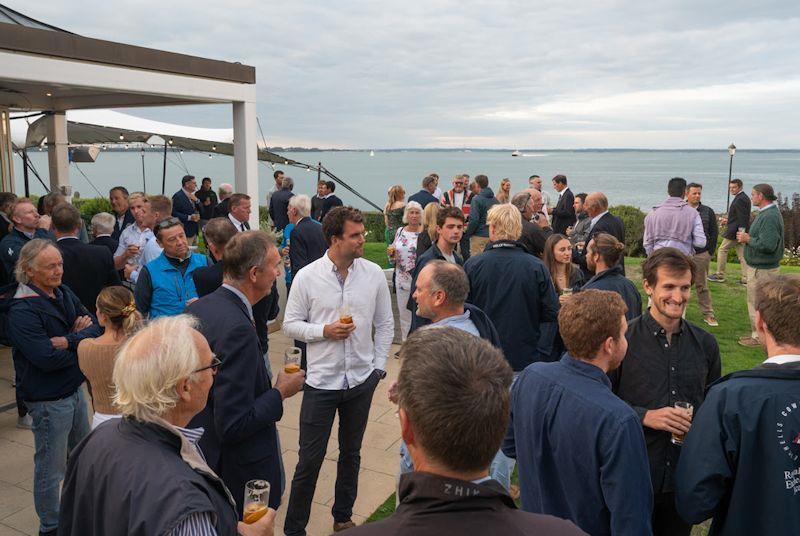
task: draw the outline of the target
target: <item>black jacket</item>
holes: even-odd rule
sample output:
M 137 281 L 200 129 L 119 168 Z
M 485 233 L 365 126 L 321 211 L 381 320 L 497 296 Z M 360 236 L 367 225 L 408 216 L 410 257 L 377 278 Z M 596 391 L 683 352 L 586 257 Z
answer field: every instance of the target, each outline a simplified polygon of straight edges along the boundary
M 413 297 L 416 287 L 416 280 L 421 270 L 430 262 L 434 260 L 446 260 L 438 247 L 434 242 L 422 255 L 417 257 L 416 263 L 412 275 L 412 281 L 409 294 L 409 299 L 406 305 L 407 309 L 412 312 L 412 319 L 409 332 L 410 333 L 423 326 L 430 324 L 430 320 L 416 315 L 417 304 Z M 463 266 L 464 262 L 459 254 L 454 251 L 453 253 L 456 263 Z M 424 230 L 420 236 L 426 232 Z M 398 304 L 399 308 L 403 304 Z
M 106 247 L 112 253 L 112 258 L 118 248 L 119 242 L 111 236 L 107 235 L 108 236 L 101 236 L 96 238 L 90 243 L 91 245 L 100 246 Z
M 288 213 L 288 204 L 290 199 L 295 195 L 291 190 L 286 189 L 282 189 L 272 194 L 270 200 L 269 211 L 269 215 L 276 229 L 280 231 L 284 229 L 289 224 Z
M 216 533 L 220 535 L 236 535 L 237 518 L 232 498 L 222 481 L 196 458 L 182 458 L 181 445 L 187 441 L 179 436 L 179 432 L 160 425 L 125 418 L 112 420 L 98 427 L 70 453 L 61 498 L 58 534 L 68 536 L 144 536 L 168 534 L 189 515 L 213 511 Z
M 198 234 L 199 226 L 199 222 L 190 220 L 189 217 L 196 213 L 199 214 L 199 203 L 191 201 L 183 189 L 172 195 L 172 216 L 177 217 L 183 225 L 187 238 L 192 238 Z
M 450 536 L 474 534 L 485 536 L 517 536 L 528 535 L 573 536 L 586 534 L 570 522 L 556 517 L 519 511 L 514 502 L 498 482 L 490 480 L 478 484 L 421 472 L 412 472 L 401 476 L 399 487 L 400 504 L 392 516 L 379 522 L 365 524 L 346 531 L 342 534 L 357 536 Z
M 566 234 L 567 227 L 574 225 L 576 221 L 576 217 L 574 209 L 574 195 L 568 187 L 563 192 L 557 204 L 552 213 L 552 225 L 554 233 L 562 234 Z
M 212 350 L 222 362 L 209 395 L 207 407 L 191 421 L 190 427 L 202 427 L 206 430 L 199 444 L 211 468 L 220 475 L 236 501 L 237 513 L 241 519 L 244 487 L 249 479 L 267 479 L 276 492 L 270 494 L 270 506 L 277 509 L 281 498 L 280 453 L 278 449 L 276 423 L 284 415 L 281 394 L 272 387 L 264 363 L 257 335 L 243 302 L 232 292 L 225 288 L 220 288 L 190 305 L 186 311 L 197 317 L 201 325 L 200 331 L 208 341 Z
M 122 284 L 114 264 L 112 254 L 103 246 L 84 244 L 76 237 L 59 240 L 56 244 L 62 253 L 63 265 L 63 281 L 78 297 L 86 309 L 90 311 L 95 311 L 97 297 L 102 289 L 109 286 Z
M 275 319 L 279 312 L 279 294 L 276 283 L 273 283 L 271 293 L 252 305 L 253 315 L 260 346 L 263 354 L 268 351 L 268 321 Z M 223 282 L 224 269 L 223 260 L 212 265 L 196 269 L 192 275 L 199 298 L 208 295 L 220 288 Z
M 594 235 L 600 233 L 606 233 L 613 236 L 622 243 L 625 244 L 625 229 L 624 224 L 620 218 L 608 212 L 602 216 L 590 230 L 585 241 L 587 245 Z M 580 266 L 584 273 L 588 280 L 595 274 L 587 268 L 585 255 L 586 247 L 581 252 L 576 248 L 573 249 L 573 260 Z M 625 272 L 625 256 L 621 255 L 618 265 L 622 267 L 623 275 Z
M 719 228 L 715 212 L 709 207 L 701 203 L 698 205 L 697 210 L 701 218 L 705 235 L 707 239 L 707 243 L 705 247 L 701 248 L 695 248 L 695 253 L 697 254 L 707 252 L 712 256 L 713 256 L 716 249 L 719 232 Z
M 306 217 L 297 222 L 290 234 L 290 246 L 289 253 L 291 272 L 293 277 L 305 266 L 318 259 L 324 254 L 328 247 L 320 224 L 308 217 Z
M 21 249 L 30 239 L 22 232 L 14 227 L 0 242 L 0 256 L 7 278 L 6 284 L 14 281 L 14 271 L 19 255 Z M 53 236 L 47 231 L 43 229 L 36 229 L 33 238 L 39 238 L 52 240 Z
M 343 201 L 337 196 L 332 194 L 322 200 L 322 202 L 319 214 L 319 218 L 314 218 L 321 222 L 330 210 L 334 208 L 339 206 L 343 206 Z
M 626 315 L 626 319 L 630 321 L 642 314 L 642 300 L 641 295 L 635 285 L 623 274 L 622 268 L 618 265 L 593 276 L 580 290 L 594 289 L 617 292 L 623 299 L 628 308 Z
M 542 257 L 547 238 L 554 232 L 548 228 L 541 228 L 538 224 L 528 221 L 520 214 L 522 222 L 522 232 L 519 241 L 524 246 L 528 252 L 542 259 Z
M 199 208 L 201 219 L 206 220 L 212 219 L 214 216 L 214 210 L 217 204 L 218 204 L 216 191 L 215 193 L 213 189 L 206 191 L 201 188 L 195 194 L 200 203 Z M 205 204 L 206 199 L 209 199 L 209 205 Z
M 212 218 L 221 217 L 227 217 L 230 211 L 229 207 L 230 197 L 228 197 L 217 204 L 214 208 L 212 212 Z
M 797 534 L 800 526 L 800 405 L 800 363 L 795 362 L 781 365 L 763 364 L 754 369 L 736 372 L 719 380 L 711 387 L 701 408 L 695 411 L 692 426 L 684 443 L 676 474 L 676 506 L 680 516 L 688 522 L 697 523 L 714 516 L 709 535 L 728 536 Z
M 539 358 L 538 346 L 541 322 L 556 322 L 559 308 L 559 302 L 549 273 L 542 261 L 527 252 L 521 244 L 511 241 L 497 241 L 489 244 L 483 253 L 469 259 L 464 267 L 470 282 L 470 290 L 468 302 L 482 309 L 494 323 L 500 336 L 505 356 L 515 371 L 520 371 Z
M 430 203 L 439 203 L 438 199 L 426 189 L 422 189 L 409 197 L 408 202 L 414 201 L 420 204 L 423 209 Z
M 739 227 L 744 227 L 749 233 L 750 225 L 750 221 L 752 206 L 750 198 L 742 191 L 733 198 L 728 211 L 728 221 L 723 238 L 731 240 L 735 240 Z
M 111 238 L 118 241 L 121 234 L 124 229 L 129 226 L 135 223 L 135 219 L 129 208 L 125 213 L 123 218 L 123 222 L 121 227 L 117 218 L 116 220 L 117 216 L 114 212 L 115 220 L 114 229 L 111 235 Z
M 96 322 L 80 332 L 72 332 L 72 328 L 77 317 L 87 315 L 95 318 L 81 303 L 77 296 L 65 285 L 55 289 L 55 298 L 48 297 L 43 291 L 29 284 L 8 286 L 4 291 L 12 291 L 4 298 L 3 309 L 8 313 L 8 336 L 18 380 L 17 389 L 21 399 L 28 401 L 49 401 L 61 399 L 73 395 L 85 379 L 78 365 L 77 354 L 78 343 L 85 338 L 97 337 L 104 331 Z M 51 337 L 66 337 L 68 344 L 68 349 L 54 349 Z

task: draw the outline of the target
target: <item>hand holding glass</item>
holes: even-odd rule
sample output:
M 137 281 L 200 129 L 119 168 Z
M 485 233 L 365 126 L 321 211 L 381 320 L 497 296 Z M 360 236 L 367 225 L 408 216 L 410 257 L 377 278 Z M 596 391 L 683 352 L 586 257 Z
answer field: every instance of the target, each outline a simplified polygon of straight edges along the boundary
M 685 411 L 690 419 L 692 418 L 693 414 L 693 407 L 692 403 L 679 401 L 674 404 L 674 408 L 679 409 Z M 671 442 L 676 445 L 682 446 L 685 438 L 686 433 L 678 433 L 672 432 Z
M 296 347 L 290 347 L 285 350 L 284 371 L 285 373 L 292 374 L 299 372 L 301 368 L 301 358 L 302 352 L 300 348 Z
M 268 509 L 270 490 L 270 485 L 268 481 L 264 480 L 252 480 L 247 482 L 244 490 L 243 517 L 244 524 L 252 524 L 259 520 L 267 513 Z

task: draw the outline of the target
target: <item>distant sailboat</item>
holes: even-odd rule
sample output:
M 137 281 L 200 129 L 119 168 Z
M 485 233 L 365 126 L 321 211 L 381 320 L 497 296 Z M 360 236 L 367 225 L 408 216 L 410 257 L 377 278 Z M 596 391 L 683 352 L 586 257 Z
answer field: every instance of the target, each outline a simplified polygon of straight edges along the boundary
M 374 150 L 371 150 L 369 155 L 370 157 L 374 157 L 375 155 L 375 154 Z
M 511 156 L 516 157 L 521 156 L 522 153 L 518 150 L 516 150 L 512 152 Z

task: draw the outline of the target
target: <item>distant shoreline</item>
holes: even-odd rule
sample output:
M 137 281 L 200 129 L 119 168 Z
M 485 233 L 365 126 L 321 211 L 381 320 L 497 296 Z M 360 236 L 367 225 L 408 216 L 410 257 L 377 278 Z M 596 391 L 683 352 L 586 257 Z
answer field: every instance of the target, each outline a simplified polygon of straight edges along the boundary
M 541 148 L 535 149 L 498 149 L 476 148 L 400 148 L 366 149 L 311 148 L 301 147 L 278 147 L 267 147 L 268 151 L 274 152 L 297 153 L 348 152 L 368 152 L 373 151 L 377 153 L 416 152 L 469 152 L 510 153 L 517 150 L 523 153 L 634 153 L 727 153 L 727 148 L 719 149 L 653 149 L 631 148 L 612 148 L 548 149 Z M 800 153 L 800 149 L 743 149 L 737 148 L 737 153 Z M 116 147 L 108 147 L 102 150 L 106 152 L 121 152 L 142 151 L 141 146 L 133 146 L 128 148 Z M 163 152 L 163 147 L 157 146 L 155 147 L 144 147 L 145 152 Z

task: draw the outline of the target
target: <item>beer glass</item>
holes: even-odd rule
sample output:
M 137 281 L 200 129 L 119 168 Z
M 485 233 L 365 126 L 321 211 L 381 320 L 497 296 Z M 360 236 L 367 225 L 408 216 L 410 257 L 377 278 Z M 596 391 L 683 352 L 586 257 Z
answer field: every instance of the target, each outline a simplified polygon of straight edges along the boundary
M 567 287 L 561 290 L 561 295 L 565 296 L 569 296 L 573 295 L 573 288 L 571 287 Z
M 343 324 L 352 324 L 353 320 L 349 305 L 345 302 L 339 309 L 339 322 Z
M 267 480 L 250 480 L 245 484 L 243 518 L 244 523 L 249 524 L 254 523 L 260 519 L 267 513 L 268 509 L 270 489 L 270 485 Z
M 691 419 L 693 415 L 693 405 L 688 402 L 679 401 L 674 403 L 674 408 L 682 410 L 686 412 Z M 672 432 L 671 442 L 674 444 L 679 446 L 683 445 L 684 440 L 686 434 L 682 433 L 676 433 Z
M 301 358 L 302 352 L 300 348 L 296 347 L 288 347 L 285 352 L 284 368 L 284 372 L 291 374 L 299 372 L 301 367 Z

